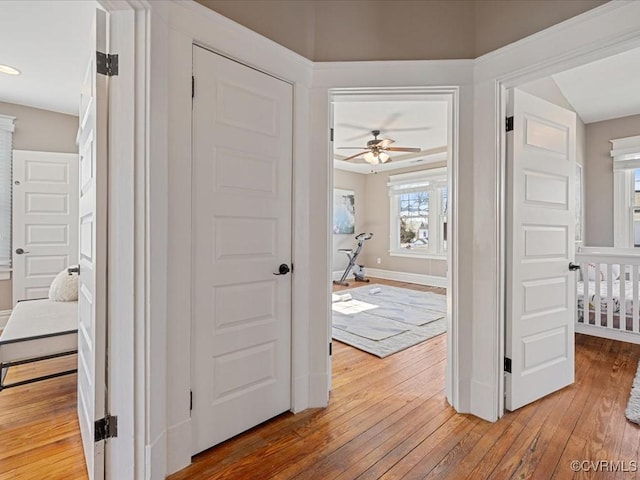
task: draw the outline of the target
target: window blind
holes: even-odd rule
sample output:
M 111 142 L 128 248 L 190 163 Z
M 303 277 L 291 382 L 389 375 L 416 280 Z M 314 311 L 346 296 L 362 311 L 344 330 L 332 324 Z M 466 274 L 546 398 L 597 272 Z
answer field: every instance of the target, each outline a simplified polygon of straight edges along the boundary
M 12 143 L 14 127 L 14 117 L 0 115 L 0 270 L 8 270 L 11 266 L 11 228 L 12 196 Z

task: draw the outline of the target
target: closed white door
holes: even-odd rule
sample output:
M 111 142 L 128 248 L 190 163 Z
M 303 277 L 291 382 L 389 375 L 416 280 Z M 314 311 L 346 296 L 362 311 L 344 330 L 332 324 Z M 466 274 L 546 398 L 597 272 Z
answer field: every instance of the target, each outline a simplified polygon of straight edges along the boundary
M 46 298 L 53 278 L 61 271 L 78 262 L 78 154 L 13 150 L 13 183 L 12 222 L 13 244 L 13 304 L 25 299 Z
M 576 273 L 569 270 L 569 263 L 574 260 L 575 247 L 574 182 L 576 142 L 576 120 L 575 113 L 515 89 L 513 93 L 514 130 L 508 134 L 508 237 L 507 319 L 505 352 L 511 364 L 511 372 L 506 374 L 506 409 L 514 410 L 574 382 L 574 351 L 575 291 Z
M 107 77 L 97 74 L 96 51 L 107 52 L 106 34 L 107 22 L 107 13 L 97 9 L 92 36 L 88 44 L 90 52 L 80 100 L 78 143 L 80 156 L 79 187 L 79 273 L 78 390 L 78 416 L 88 473 L 90 480 L 104 479 L 104 466 L 105 440 L 95 440 L 95 422 L 105 416 L 106 323 L 107 197 Z
M 195 92 L 193 112 L 192 230 L 193 300 L 192 359 L 193 409 L 192 413 L 193 453 L 199 452 L 290 409 L 291 355 L 291 273 L 276 276 L 280 265 L 290 266 L 291 252 L 292 85 L 198 47 L 193 47 Z

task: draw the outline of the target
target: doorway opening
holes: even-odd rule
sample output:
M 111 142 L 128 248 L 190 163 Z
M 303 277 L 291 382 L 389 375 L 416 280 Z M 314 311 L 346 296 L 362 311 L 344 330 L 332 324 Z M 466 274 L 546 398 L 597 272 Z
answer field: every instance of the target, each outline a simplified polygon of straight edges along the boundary
M 440 361 L 446 366 L 446 391 L 449 401 L 453 403 L 454 390 L 452 353 L 456 347 L 457 235 L 457 122 L 458 88 L 418 88 L 334 89 L 330 91 L 331 139 L 330 151 L 333 168 L 329 196 L 332 200 L 327 228 L 331 250 L 331 317 L 329 325 L 336 365 L 341 364 L 338 356 L 357 356 L 367 362 L 394 362 L 413 355 L 420 356 L 420 344 L 436 341 L 443 342 Z

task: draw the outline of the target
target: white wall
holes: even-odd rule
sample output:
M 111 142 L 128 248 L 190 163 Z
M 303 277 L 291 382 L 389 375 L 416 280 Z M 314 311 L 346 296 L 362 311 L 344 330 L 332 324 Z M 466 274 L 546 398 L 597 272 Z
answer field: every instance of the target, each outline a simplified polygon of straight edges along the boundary
M 294 166 L 293 205 L 294 226 L 293 261 L 295 268 L 293 287 L 292 333 L 292 410 L 297 411 L 310 407 L 326 406 L 328 396 L 328 331 L 324 322 L 325 311 L 310 298 L 328 298 L 329 246 L 326 241 L 327 233 L 324 228 L 316 238 L 310 230 L 320 216 L 317 212 L 326 208 L 327 172 L 316 172 L 308 154 L 309 88 L 313 66 L 309 61 L 197 4 L 189 2 L 170 2 L 169 7 L 168 66 L 170 70 L 168 87 L 169 129 L 168 199 L 167 289 L 167 331 L 166 356 L 157 362 L 166 367 L 166 419 L 164 425 L 166 435 L 165 448 L 160 440 L 151 456 L 158 457 L 162 451 L 166 454 L 166 471 L 170 473 L 188 465 L 192 454 L 189 397 L 191 386 L 191 182 L 191 106 L 192 44 L 196 43 L 290 82 L 294 84 L 294 134 L 293 157 Z M 325 206 L 318 206 L 318 197 L 324 198 Z

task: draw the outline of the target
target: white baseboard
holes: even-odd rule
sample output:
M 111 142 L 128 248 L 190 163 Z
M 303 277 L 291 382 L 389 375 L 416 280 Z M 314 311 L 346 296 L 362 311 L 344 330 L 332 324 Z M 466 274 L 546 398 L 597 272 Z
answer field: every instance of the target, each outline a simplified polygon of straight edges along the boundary
M 0 311 L 0 329 L 4 329 L 12 312 L 12 310 L 3 310 L 5 311 Z
M 434 276 L 430 275 L 391 271 L 365 267 L 365 275 L 368 277 L 372 277 L 390 280 L 412 283 L 416 284 L 447 288 L 447 277 Z M 333 272 L 333 279 L 340 279 L 342 272 Z M 348 280 L 354 279 L 352 275 Z

